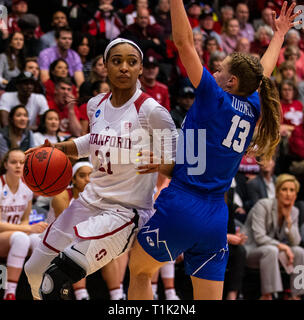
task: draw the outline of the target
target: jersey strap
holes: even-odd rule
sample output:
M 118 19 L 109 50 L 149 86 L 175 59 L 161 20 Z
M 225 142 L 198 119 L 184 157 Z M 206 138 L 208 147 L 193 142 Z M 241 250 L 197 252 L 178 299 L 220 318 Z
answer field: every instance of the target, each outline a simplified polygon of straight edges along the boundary
M 136 108 L 137 112 L 139 112 L 140 108 L 145 101 L 149 98 L 151 98 L 151 96 L 144 92 L 143 91 L 139 97 L 138 97 L 134 103 L 134 104 Z
M 101 100 L 97 106 L 97 107 L 110 96 L 111 92 L 108 92 Z
M 0 177 L 1 183 L 2 181 L 2 186 L 4 187 L 6 183 L 4 178 L 3 175 Z

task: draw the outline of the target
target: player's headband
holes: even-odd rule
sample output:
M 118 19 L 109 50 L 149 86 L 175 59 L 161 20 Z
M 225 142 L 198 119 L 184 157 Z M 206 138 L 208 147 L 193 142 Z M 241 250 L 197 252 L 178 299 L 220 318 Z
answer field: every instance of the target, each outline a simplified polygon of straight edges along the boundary
M 84 161 L 79 161 L 81 162 L 76 162 L 72 168 L 72 174 L 73 178 L 76 173 L 79 168 L 86 166 L 92 168 L 93 168 L 92 164 L 90 162 Z
M 109 43 L 104 52 L 104 61 L 106 61 L 109 50 L 114 46 L 119 44 L 126 43 L 127 43 L 135 47 L 139 52 L 141 56 L 142 61 L 143 59 L 143 53 L 142 51 L 137 44 L 130 40 L 122 38 L 117 38 Z

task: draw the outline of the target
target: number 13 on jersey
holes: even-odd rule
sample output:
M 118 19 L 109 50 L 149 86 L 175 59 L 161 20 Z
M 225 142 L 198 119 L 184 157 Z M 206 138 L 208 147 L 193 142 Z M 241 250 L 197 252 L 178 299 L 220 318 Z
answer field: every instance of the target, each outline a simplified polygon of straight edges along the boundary
M 244 147 L 246 142 L 246 139 L 250 131 L 250 123 L 247 121 L 243 119 L 241 121 L 241 117 L 237 115 L 235 115 L 232 119 L 232 124 L 228 133 L 227 137 L 223 140 L 222 145 L 227 146 L 225 147 L 230 148 L 232 146 L 233 150 L 239 153 L 241 153 L 244 151 Z M 243 129 L 244 130 L 240 131 L 238 137 L 234 139 L 237 128 Z

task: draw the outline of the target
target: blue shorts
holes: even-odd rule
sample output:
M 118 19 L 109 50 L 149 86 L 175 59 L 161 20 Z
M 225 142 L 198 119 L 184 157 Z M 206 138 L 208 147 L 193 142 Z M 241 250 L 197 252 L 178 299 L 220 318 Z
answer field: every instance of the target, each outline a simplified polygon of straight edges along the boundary
M 145 251 L 155 259 L 160 262 L 173 261 L 182 253 L 184 253 L 185 274 L 204 279 L 218 281 L 223 281 L 228 258 L 227 230 L 228 214 L 228 209 L 223 197 L 211 197 L 206 194 L 206 197 L 192 193 L 170 185 L 167 189 L 162 190 L 155 204 L 156 212 L 138 233 L 137 239 Z

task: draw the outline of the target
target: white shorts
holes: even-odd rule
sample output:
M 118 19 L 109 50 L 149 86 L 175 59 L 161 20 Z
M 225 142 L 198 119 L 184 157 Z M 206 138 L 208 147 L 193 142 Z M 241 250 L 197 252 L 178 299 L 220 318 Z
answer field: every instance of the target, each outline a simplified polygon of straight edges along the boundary
M 73 259 L 85 268 L 88 274 L 92 273 L 131 248 L 138 230 L 154 213 L 154 209 L 137 210 L 123 207 L 122 205 L 110 203 L 103 199 L 99 203 L 99 208 L 85 204 L 80 198 L 74 200 L 71 204 L 47 229 L 44 234 L 42 242 L 48 248 L 58 253 L 67 248 L 66 253 Z M 76 252 L 81 252 L 86 261 L 82 261 L 84 258 Z

